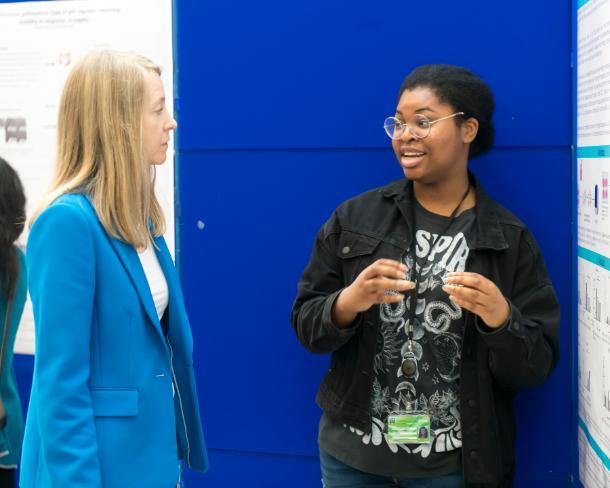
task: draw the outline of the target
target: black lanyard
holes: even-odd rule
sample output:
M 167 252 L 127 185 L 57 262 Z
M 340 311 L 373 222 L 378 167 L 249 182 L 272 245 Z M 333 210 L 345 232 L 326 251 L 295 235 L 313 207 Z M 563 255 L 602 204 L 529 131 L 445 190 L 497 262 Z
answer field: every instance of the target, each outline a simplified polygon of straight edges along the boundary
M 415 376 L 417 369 L 417 365 L 413 351 L 414 324 L 419 284 L 422 269 L 438 241 L 439 238 L 446 233 L 454 222 L 458 211 L 461 206 L 470 192 L 471 188 L 470 183 L 466 191 L 449 217 L 449 221 L 443 230 L 436 236 L 422 261 L 422 265 L 417 270 L 416 239 L 417 228 L 415 214 L 415 196 L 411 204 L 411 220 L 413 227 L 413 234 L 411 246 L 412 265 L 414 268 L 414 275 L 411 280 L 415 283 L 415 287 L 411 290 L 410 295 L 411 301 L 409 311 L 409 323 L 407 331 L 407 352 L 403 360 L 401 368 L 406 377 L 410 377 Z

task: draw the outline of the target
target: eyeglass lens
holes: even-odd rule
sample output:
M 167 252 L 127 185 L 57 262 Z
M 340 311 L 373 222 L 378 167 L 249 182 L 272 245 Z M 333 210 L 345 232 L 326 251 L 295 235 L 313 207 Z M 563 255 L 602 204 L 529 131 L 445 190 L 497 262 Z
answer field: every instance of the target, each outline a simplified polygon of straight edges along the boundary
M 405 123 L 394 117 L 387 118 L 384 124 L 384 128 L 388 136 L 393 139 L 398 139 L 402 137 L 407 129 L 416 138 L 424 138 L 429 134 L 431 126 L 429 119 L 422 115 L 416 114 L 414 117 Z

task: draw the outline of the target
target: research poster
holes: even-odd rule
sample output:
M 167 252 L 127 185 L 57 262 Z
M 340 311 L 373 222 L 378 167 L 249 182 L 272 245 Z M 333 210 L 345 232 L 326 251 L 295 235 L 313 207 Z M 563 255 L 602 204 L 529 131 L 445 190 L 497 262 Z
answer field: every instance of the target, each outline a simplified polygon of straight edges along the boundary
M 81 56 L 91 50 L 108 49 L 137 52 L 148 57 L 161 66 L 168 108 L 172 114 L 173 103 L 172 0 L 72 0 L 68 1 L 34 2 L 0 4 L 0 128 L 0 155 L 17 170 L 24 184 L 27 198 L 27 211 L 30 216 L 51 184 L 55 162 L 57 112 L 63 84 L 72 66 Z M 168 158 L 165 164 L 157 169 L 156 190 L 168 224 L 166 238 L 170 251 L 174 254 L 174 184 L 173 139 L 169 143 Z M 28 301 L 20 326 L 14 352 L 34 354 L 34 329 L 31 305 Z M 28 228 L 18 244 L 25 246 Z
M 610 487 L 610 219 L 609 196 L 610 154 L 610 0 L 579 0 L 577 23 L 577 145 L 576 154 L 578 233 L 578 421 L 579 476 L 585 487 L 598 488 Z

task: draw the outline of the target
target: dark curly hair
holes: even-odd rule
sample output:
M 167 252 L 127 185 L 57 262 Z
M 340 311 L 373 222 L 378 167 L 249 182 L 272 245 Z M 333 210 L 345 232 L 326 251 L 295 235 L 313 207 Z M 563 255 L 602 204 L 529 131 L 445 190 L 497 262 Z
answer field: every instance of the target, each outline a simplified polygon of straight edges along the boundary
M 405 90 L 411 90 L 418 87 L 424 87 L 432 90 L 441 102 L 449 104 L 458 112 L 465 112 L 462 117 L 456 117 L 456 123 L 460 124 L 465 118 L 475 118 L 479 124 L 477 136 L 471 144 L 469 158 L 475 158 L 489 151 L 493 144 L 495 132 L 492 117 L 495 107 L 493 94 L 487 84 L 476 75 L 467 69 L 459 66 L 440 64 L 432 64 L 418 67 L 408 74 L 402 83 L 398 95 L 398 99 Z
M 22 184 L 15 170 L 5 160 L 0 157 L 0 294 L 7 296 L 12 292 L 19 275 L 18 256 L 14 244 L 23 231 L 26 219 L 25 210 L 26 200 Z

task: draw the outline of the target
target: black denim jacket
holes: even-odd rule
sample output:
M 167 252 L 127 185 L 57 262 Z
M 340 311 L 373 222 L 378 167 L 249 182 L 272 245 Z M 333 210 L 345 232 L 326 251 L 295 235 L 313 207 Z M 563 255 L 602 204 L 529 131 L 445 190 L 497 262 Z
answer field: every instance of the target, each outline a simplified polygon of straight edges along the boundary
M 510 303 L 511 315 L 507 325 L 497 330 L 488 329 L 473 313 L 465 312 L 460 383 L 460 406 L 463 440 L 463 468 L 466 485 L 474 487 L 512 486 L 514 474 L 514 449 L 515 427 L 513 399 L 519 389 L 538 386 L 547 378 L 559 359 L 559 305 L 537 244 L 525 225 L 511 213 L 488 197 L 474 176 L 469 174 L 476 193 L 476 233 L 466 264 L 466 271 L 479 273 L 495 283 Z M 318 233 L 310 260 L 298 284 L 298 294 L 292 309 L 291 322 L 301 343 L 313 353 L 332 353 L 331 364 L 317 394 L 317 403 L 330 417 L 369 433 L 371 428 L 370 400 L 373 376 L 373 363 L 380 324 L 378 305 L 361 314 L 349 329 L 339 329 L 331 321 L 331 309 L 340 291 L 351 283 L 364 268 L 380 258 L 396 258 L 409 247 L 413 235 L 411 222 L 412 183 L 404 179 L 355 197 L 341 204 Z

